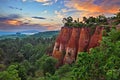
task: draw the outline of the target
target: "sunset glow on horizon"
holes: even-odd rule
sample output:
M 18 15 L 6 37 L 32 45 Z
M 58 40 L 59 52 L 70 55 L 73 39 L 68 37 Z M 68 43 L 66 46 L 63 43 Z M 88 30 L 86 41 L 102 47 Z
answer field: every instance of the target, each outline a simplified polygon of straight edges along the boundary
M 80 18 L 81 21 L 84 16 L 88 17 L 93 16 L 97 16 L 103 14 L 108 17 L 109 16 L 113 16 L 119 10 L 120 6 L 120 0 L 0 0 L 0 31 L 8 31 L 13 32 L 29 30 L 47 31 L 50 30 L 58 30 L 63 26 L 62 19 L 65 17 L 72 16 L 74 19 L 79 18 Z

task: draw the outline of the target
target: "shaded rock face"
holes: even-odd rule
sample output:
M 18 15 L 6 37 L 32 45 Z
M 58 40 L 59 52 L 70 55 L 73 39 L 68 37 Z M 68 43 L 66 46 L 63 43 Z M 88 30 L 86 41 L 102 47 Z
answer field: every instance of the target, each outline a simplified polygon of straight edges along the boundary
M 89 43 L 90 36 L 89 32 L 90 34 L 90 30 L 87 28 L 82 28 L 81 31 L 80 35 L 78 36 L 80 36 L 79 39 L 78 45 L 79 44 L 78 48 L 78 52 L 82 52 L 86 51 L 87 47 Z
M 52 56 L 58 60 L 58 64 L 57 62 L 56 67 L 57 67 L 63 64 L 63 60 L 66 49 L 66 48 L 68 41 L 70 38 L 72 32 L 72 28 L 62 27 L 60 33 L 57 38 L 55 43 Z
M 62 27 L 61 31 L 56 40 L 54 47 L 52 56 L 58 60 L 58 64 L 57 62 L 56 67 L 59 67 L 60 65 L 68 63 L 69 64 L 73 63 L 76 59 L 78 51 L 79 52 L 89 51 L 89 49 L 95 47 L 99 45 L 100 40 L 102 40 L 102 34 L 103 28 L 101 27 L 96 27 L 94 34 L 91 37 L 90 33 L 90 29 L 88 28 L 74 28 Z
M 101 27 L 96 27 L 96 29 L 90 40 L 88 48 L 88 52 L 90 48 L 93 48 L 100 45 L 100 41 L 102 40 L 102 34 L 103 28 Z
M 52 56 L 57 59 L 58 63 L 56 65 L 57 68 L 63 64 L 63 57 L 64 59 L 63 53 L 57 50 L 54 51 Z
M 76 55 L 77 55 L 78 47 L 78 43 L 80 31 L 80 28 L 73 28 L 71 36 L 69 41 L 68 42 L 66 50 L 66 53 L 64 59 L 64 63 L 69 63 L 70 64 L 75 61 Z
M 59 50 L 60 52 L 65 51 L 69 40 L 72 32 L 72 28 L 63 27 L 62 29 L 62 33 L 63 32 L 61 37 L 60 38 L 60 45 Z

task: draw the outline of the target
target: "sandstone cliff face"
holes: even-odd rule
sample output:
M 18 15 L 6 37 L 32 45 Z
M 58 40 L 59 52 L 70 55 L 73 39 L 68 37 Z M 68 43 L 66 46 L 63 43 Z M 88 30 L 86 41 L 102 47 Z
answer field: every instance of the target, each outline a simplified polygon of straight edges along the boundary
M 72 32 L 72 28 L 63 27 L 62 29 L 62 33 L 63 32 L 61 37 L 60 38 L 60 46 L 59 51 L 61 52 L 66 50 L 67 44 L 70 38 Z
M 90 36 L 89 32 L 90 34 L 90 30 L 87 28 L 82 28 L 81 31 L 79 40 L 78 44 L 79 44 L 78 48 L 78 52 L 82 52 L 86 51 L 87 47 L 89 43 Z
M 99 44 L 102 39 L 102 34 L 103 28 L 101 27 L 96 27 L 96 29 L 90 40 L 88 48 L 88 52 L 90 48 L 95 48 L 93 47 L 99 46 Z
M 80 28 L 73 28 L 71 36 L 69 41 L 68 42 L 66 50 L 66 53 L 64 59 L 64 63 L 69 63 L 70 64 L 75 61 L 76 55 L 77 55 L 78 47 L 78 43 L 80 31 Z
M 54 47 L 52 56 L 58 60 L 58 63 L 55 65 L 58 67 L 64 63 L 64 64 L 66 63 L 70 64 L 76 60 L 77 54 L 79 52 L 89 51 L 89 49 L 95 47 L 99 45 L 99 41 L 102 40 L 102 34 L 103 28 L 101 27 L 96 27 L 94 34 L 91 37 L 90 34 L 90 29 L 88 28 L 74 28 L 62 27 L 61 31 L 56 40 Z
M 71 33 L 72 32 L 72 28 L 62 27 L 60 33 L 57 38 L 55 43 L 52 56 L 58 60 L 58 64 L 57 62 L 56 67 L 57 67 L 63 64 L 64 52 L 65 54 L 67 44 L 69 39 L 70 39 Z

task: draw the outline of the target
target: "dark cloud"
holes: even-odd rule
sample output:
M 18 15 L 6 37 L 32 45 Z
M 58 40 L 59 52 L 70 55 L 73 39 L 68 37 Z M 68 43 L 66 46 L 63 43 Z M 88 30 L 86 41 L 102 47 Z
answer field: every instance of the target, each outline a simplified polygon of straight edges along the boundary
M 47 19 L 43 17 L 35 17 L 37 16 L 31 18 L 40 19 Z
M 39 24 L 34 24 L 24 23 L 20 25 L 12 25 L 1 23 L 0 26 L 0 31 L 6 31 L 15 32 L 29 30 L 33 30 L 42 31 L 46 30 L 46 27 L 43 26 Z
M 17 19 L 23 17 L 18 14 L 11 14 L 7 16 L 0 16 L 0 21 L 12 20 Z
M 11 14 L 7 16 L 10 18 L 13 19 L 21 18 L 22 17 L 18 14 Z
M 22 8 L 15 7 L 11 6 L 7 6 L 11 9 L 23 10 L 22 9 Z
M 4 21 L 8 20 L 7 17 L 0 17 L 0 21 Z
M 105 0 L 94 0 L 94 2 L 93 3 L 97 5 L 99 5 Z

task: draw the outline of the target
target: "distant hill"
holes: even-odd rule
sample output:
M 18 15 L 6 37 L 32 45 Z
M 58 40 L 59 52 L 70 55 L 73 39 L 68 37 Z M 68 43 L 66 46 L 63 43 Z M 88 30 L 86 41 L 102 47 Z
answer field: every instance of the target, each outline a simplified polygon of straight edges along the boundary
M 7 35 L 0 36 L 0 40 L 3 39 L 9 38 L 13 39 L 20 38 L 24 38 L 28 36 L 29 35 L 21 34 L 20 34 L 16 33 L 18 34 L 13 34 L 9 35 L 11 34 Z
M 41 31 L 33 30 L 29 30 L 27 31 L 22 31 L 17 33 L 19 33 L 27 35 L 33 35 L 40 32 Z
M 5 32 L 7 33 L 3 32 L 4 33 L 0 35 L 0 39 L 13 38 L 11 39 L 19 38 L 32 37 L 40 38 L 39 37 L 45 38 L 49 38 L 53 36 L 55 36 L 60 32 L 58 31 L 47 31 L 43 32 L 33 31 L 22 31 L 20 32 L 12 33 L 8 32 L 10 33 Z M 1 32 L 0 31 L 0 33 L 1 33 Z
M 39 38 L 40 37 L 46 38 L 50 38 L 50 37 L 58 35 L 59 31 L 46 31 L 44 32 L 40 32 L 30 36 L 37 37 Z

